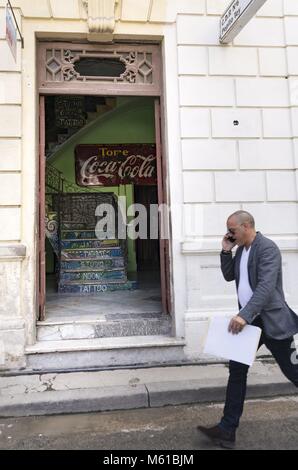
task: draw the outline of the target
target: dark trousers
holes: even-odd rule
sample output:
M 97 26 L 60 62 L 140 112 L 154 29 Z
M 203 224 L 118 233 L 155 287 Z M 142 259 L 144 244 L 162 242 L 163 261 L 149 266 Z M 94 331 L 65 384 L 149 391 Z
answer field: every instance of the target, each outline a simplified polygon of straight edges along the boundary
M 221 427 L 228 431 L 235 431 L 238 426 L 243 410 L 246 393 L 247 377 L 249 366 L 233 361 L 229 361 L 229 378 L 226 393 L 226 398 L 223 416 L 220 423 Z M 265 336 L 261 319 L 258 317 L 252 324 L 262 328 L 262 332 L 258 348 L 264 344 L 271 352 L 284 375 L 298 388 L 298 359 L 294 347 L 294 338 L 290 337 L 282 340 L 276 340 Z

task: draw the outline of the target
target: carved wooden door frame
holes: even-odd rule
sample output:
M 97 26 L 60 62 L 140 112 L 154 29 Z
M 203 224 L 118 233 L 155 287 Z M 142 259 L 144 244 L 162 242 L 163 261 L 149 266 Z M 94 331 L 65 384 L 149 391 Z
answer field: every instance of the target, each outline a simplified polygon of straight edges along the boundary
M 38 65 L 38 89 L 40 97 L 40 121 L 39 204 L 39 270 L 38 274 L 39 296 L 39 319 L 43 320 L 45 316 L 45 244 L 44 240 L 45 234 L 44 228 L 45 212 L 45 95 L 61 95 L 66 94 L 108 96 L 150 96 L 155 97 L 155 130 L 158 170 L 158 204 L 167 204 L 166 183 L 166 168 L 161 137 L 161 106 L 160 102 L 162 95 L 161 52 L 160 45 L 154 44 L 126 44 L 122 43 L 110 45 L 96 44 L 78 44 L 58 42 L 39 42 L 37 51 Z M 102 60 L 115 60 L 123 65 L 121 74 L 115 78 L 82 76 L 77 71 L 75 67 L 80 60 L 88 58 Z M 160 257 L 162 306 L 164 312 L 171 313 L 170 279 L 169 240 L 160 238 Z M 160 216 L 160 224 L 169 225 L 168 221 L 162 220 L 164 216 Z
M 45 319 L 45 309 L 46 287 L 46 266 L 45 243 L 45 171 L 46 167 L 45 156 L 45 97 L 40 95 L 39 102 L 39 201 L 38 212 L 39 234 L 38 254 L 39 260 L 39 266 L 37 279 L 39 304 L 38 313 L 38 319 L 42 321 Z
M 116 43 L 111 45 L 91 44 L 81 44 L 41 42 L 38 46 L 38 88 L 40 94 L 57 94 L 110 95 L 161 96 L 162 92 L 160 46 L 155 44 L 132 44 Z M 96 64 L 96 61 L 117 66 L 121 69 L 117 76 L 82 75 L 78 66 L 89 60 Z

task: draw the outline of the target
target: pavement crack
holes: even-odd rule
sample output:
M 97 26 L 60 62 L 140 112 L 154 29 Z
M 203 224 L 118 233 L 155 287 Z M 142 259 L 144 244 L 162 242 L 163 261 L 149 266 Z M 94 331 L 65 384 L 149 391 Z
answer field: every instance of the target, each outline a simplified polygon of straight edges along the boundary
M 150 398 L 150 394 L 148 389 L 145 383 L 144 386 L 146 390 L 147 393 L 147 397 L 148 407 L 151 408 Z

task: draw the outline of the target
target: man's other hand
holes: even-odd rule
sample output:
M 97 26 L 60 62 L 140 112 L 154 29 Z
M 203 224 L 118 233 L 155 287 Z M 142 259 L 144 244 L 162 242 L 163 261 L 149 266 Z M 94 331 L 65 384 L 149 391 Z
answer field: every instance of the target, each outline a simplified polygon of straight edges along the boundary
M 228 331 L 232 333 L 233 334 L 237 334 L 241 332 L 247 323 L 243 318 L 238 315 L 234 317 L 233 317 L 230 322 L 229 324 Z

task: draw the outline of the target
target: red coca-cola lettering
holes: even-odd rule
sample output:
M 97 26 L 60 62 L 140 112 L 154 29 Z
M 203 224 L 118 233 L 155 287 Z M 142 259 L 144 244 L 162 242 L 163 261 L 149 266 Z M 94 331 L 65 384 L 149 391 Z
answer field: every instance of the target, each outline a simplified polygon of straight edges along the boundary
M 156 151 L 154 144 L 124 144 L 123 146 L 114 144 L 106 145 L 78 145 L 75 150 L 76 166 L 76 181 L 78 185 L 87 186 L 111 186 L 121 184 L 131 184 L 152 185 L 157 183 L 156 162 Z

